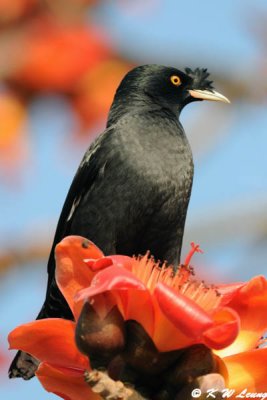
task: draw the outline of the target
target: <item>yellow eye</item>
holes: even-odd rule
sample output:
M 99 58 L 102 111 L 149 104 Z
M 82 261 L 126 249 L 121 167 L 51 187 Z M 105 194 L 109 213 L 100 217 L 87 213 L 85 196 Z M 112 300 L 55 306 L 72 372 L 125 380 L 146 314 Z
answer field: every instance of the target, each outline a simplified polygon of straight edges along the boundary
M 173 85 L 178 86 L 181 84 L 181 78 L 180 80 L 179 76 L 175 75 L 172 75 L 170 79 Z

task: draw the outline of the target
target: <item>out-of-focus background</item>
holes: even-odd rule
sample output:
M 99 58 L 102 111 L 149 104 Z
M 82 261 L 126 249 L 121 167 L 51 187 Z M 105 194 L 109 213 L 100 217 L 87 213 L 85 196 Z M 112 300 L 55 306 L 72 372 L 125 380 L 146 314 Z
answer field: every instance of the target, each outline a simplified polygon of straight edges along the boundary
M 195 164 L 195 175 L 192 196 L 188 214 L 183 253 L 187 252 L 191 240 L 199 242 L 206 253 L 195 257 L 193 262 L 200 275 L 211 281 L 246 280 L 256 274 L 266 274 L 267 246 L 267 111 L 267 0 L 225 0 L 219 3 L 211 0 L 181 2 L 174 0 L 44 0 L 0 0 L 0 275 L 0 398 L 7 400 L 55 399 L 54 395 L 44 392 L 36 378 L 27 383 L 20 380 L 8 381 L 6 371 L 13 354 L 8 354 L 6 336 L 10 330 L 19 324 L 34 319 L 44 299 L 46 280 L 46 263 L 57 220 L 68 189 L 80 160 L 88 145 L 104 128 L 107 113 L 116 87 L 125 73 L 136 64 L 157 63 L 179 67 L 207 67 L 211 72 L 217 89 L 232 100 L 232 105 L 208 102 L 194 103 L 184 110 L 181 119 L 193 149 Z

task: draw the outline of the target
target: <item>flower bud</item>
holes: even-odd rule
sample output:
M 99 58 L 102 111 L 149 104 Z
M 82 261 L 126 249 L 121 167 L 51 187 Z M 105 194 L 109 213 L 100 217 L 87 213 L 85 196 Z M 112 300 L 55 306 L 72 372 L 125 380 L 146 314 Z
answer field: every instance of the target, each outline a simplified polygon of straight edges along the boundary
M 86 302 L 83 307 L 77 323 L 75 335 L 76 344 L 79 350 L 90 358 L 92 368 L 106 367 L 113 357 L 121 352 L 125 344 L 125 336 L 124 321 L 117 307 L 115 305 L 103 318 L 98 314 L 90 303 Z
M 141 325 L 135 321 L 127 321 L 126 325 L 127 337 L 127 345 L 124 353 L 123 353 L 127 364 L 141 375 L 148 375 L 146 376 L 158 375 L 164 371 L 177 360 L 182 352 L 181 350 L 166 352 L 159 352 L 150 337 Z
M 199 345 L 194 345 L 187 348 L 183 349 L 183 353 L 177 361 L 173 366 L 171 371 L 168 371 L 167 377 L 166 381 L 170 384 L 175 387 L 191 382 L 196 378 L 203 375 L 209 374 L 217 371 L 217 364 L 216 360 L 213 355 L 211 350 L 204 345 L 198 344 Z

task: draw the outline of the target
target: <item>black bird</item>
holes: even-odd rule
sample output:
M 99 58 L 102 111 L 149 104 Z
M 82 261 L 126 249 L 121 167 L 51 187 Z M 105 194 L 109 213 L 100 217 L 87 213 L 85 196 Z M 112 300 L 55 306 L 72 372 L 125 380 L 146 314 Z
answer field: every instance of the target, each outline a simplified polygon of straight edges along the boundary
M 79 235 L 89 238 L 107 254 L 144 254 L 148 249 L 156 259 L 168 262 L 175 267 L 179 264 L 186 215 L 193 179 L 193 163 L 191 150 L 183 128 L 179 120 L 180 113 L 184 106 L 196 100 L 211 100 L 229 102 L 227 98 L 214 91 L 211 81 L 207 80 L 209 74 L 206 69 L 192 70 L 188 68 L 183 72 L 175 68 L 156 65 L 144 65 L 131 70 L 124 78 L 118 88 L 110 110 L 106 129 L 87 150 L 71 185 L 59 219 L 48 263 L 48 284 L 45 302 L 37 318 L 58 317 L 73 319 L 72 313 L 56 285 L 54 252 L 56 244 L 68 235 Z M 38 362 L 24 352 L 18 352 L 9 370 L 9 376 L 29 379 L 34 375 Z

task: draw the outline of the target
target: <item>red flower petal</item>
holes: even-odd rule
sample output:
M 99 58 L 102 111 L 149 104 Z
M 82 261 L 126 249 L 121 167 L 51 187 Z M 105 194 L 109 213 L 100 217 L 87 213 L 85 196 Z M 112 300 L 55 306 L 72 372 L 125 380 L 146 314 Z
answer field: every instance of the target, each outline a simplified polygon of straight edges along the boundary
M 75 301 L 86 300 L 96 295 L 103 293 L 107 291 L 116 290 L 124 290 L 132 288 L 145 291 L 147 290 L 144 284 L 136 278 L 132 273 L 127 270 L 120 267 L 115 266 L 111 266 L 102 270 L 98 272 L 92 280 L 90 287 L 79 291 L 79 292 L 75 297 Z
M 189 298 L 179 293 L 162 283 L 158 283 L 155 289 L 154 293 L 160 308 L 166 316 L 183 334 L 193 338 L 198 338 L 202 336 L 202 333 L 213 325 L 213 320 L 205 311 Z
M 182 333 L 167 317 L 162 311 L 158 303 L 154 297 L 154 317 L 155 319 L 154 324 L 154 328 L 151 335 L 150 335 L 155 345 L 159 351 L 163 352 L 175 350 L 187 347 L 199 342 L 195 339 Z
M 46 391 L 54 393 L 59 396 L 66 400 L 100 400 L 100 396 L 92 392 L 91 388 L 86 383 L 83 376 L 84 370 L 77 370 L 66 368 L 57 367 L 46 363 L 42 363 L 39 367 L 36 374 L 41 383 Z
M 85 259 L 84 261 L 85 263 L 92 271 L 96 272 L 100 270 L 104 269 L 112 265 L 113 264 L 112 260 L 107 257 L 104 257 L 96 260 L 92 259 Z
M 221 352 L 217 353 L 221 356 L 225 356 L 253 349 L 257 346 L 259 339 L 267 329 L 267 281 L 262 275 L 257 277 L 253 278 L 247 283 L 241 286 L 235 293 L 235 294 L 229 302 L 228 306 L 236 311 L 240 318 L 240 332 L 237 338 L 233 344 Z
M 223 308 L 217 311 L 213 317 L 214 319 L 215 325 L 204 332 L 203 335 L 204 343 L 209 347 L 215 349 L 221 349 L 226 347 L 230 345 L 235 340 L 237 336 L 239 331 L 240 321 L 237 313 L 229 308 Z
M 132 266 L 134 259 L 131 257 L 126 256 L 122 255 L 111 255 L 106 258 L 113 260 L 112 261 L 114 266 L 115 265 L 119 267 L 122 267 L 127 270 L 132 271 Z
M 132 266 L 133 260 L 131 257 L 120 255 L 111 255 L 97 260 L 91 259 L 85 259 L 84 262 L 89 266 L 92 271 L 96 271 L 107 268 L 108 267 L 112 265 L 118 266 L 119 267 L 124 268 L 130 271 L 132 270 Z
M 90 287 L 82 290 L 76 295 L 75 299 L 81 308 L 82 301 L 86 301 L 91 298 L 107 292 L 111 291 L 113 295 L 112 299 L 116 299 L 117 305 L 125 319 L 133 319 L 139 322 L 149 334 L 152 332 L 154 320 L 153 307 L 150 294 L 145 285 L 128 270 L 117 266 L 112 266 L 98 272 L 93 279 Z M 105 302 L 106 311 L 107 313 L 112 303 Z M 119 261 L 121 261 L 121 257 L 118 257 Z
M 42 320 L 37 320 L 33 322 L 19 326 L 10 333 L 8 338 L 10 346 L 10 349 L 19 349 L 29 353 L 41 361 L 48 362 L 57 365 L 84 369 L 89 368 L 89 363 L 87 358 L 79 352 L 75 344 L 74 336 L 75 334 L 75 324 L 74 322 L 61 319 L 46 319 Z
M 77 291 L 81 289 L 89 286 L 94 275 L 94 274 L 86 265 L 83 260 L 87 258 L 96 259 L 103 257 L 103 253 L 90 241 L 80 236 L 68 236 L 61 241 L 56 247 L 55 253 L 56 257 L 56 280 L 59 287 L 69 305 L 71 310 L 75 315 L 74 304 L 74 297 Z
M 152 296 L 148 290 L 129 289 L 126 291 L 120 291 L 116 294 L 119 297 L 121 306 L 120 310 L 125 320 L 134 320 L 141 324 L 148 334 L 152 337 L 154 326 L 155 320 L 155 314 L 152 300 Z
M 221 295 L 221 300 L 220 304 L 222 305 L 226 305 L 227 304 L 231 301 L 233 297 L 235 297 L 238 291 L 242 286 L 246 285 L 246 283 L 241 282 L 239 283 L 235 283 L 219 285 L 216 285 L 216 287 L 218 291 Z

